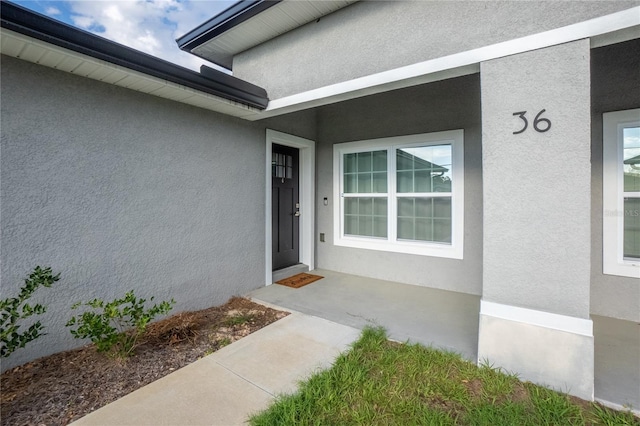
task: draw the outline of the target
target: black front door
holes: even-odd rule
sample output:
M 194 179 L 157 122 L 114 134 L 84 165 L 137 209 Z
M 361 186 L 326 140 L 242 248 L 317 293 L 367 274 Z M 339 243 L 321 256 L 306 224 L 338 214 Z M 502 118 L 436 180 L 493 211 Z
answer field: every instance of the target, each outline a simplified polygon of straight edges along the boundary
M 279 145 L 273 144 L 272 153 L 272 247 L 273 271 L 300 263 L 299 262 L 299 180 L 298 161 L 299 153 L 298 149 Z

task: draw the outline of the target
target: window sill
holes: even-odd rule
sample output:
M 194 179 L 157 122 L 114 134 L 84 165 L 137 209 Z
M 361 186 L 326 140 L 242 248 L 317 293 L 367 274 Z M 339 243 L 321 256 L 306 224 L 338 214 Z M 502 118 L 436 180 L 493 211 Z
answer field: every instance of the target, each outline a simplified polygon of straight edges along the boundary
M 621 262 L 606 262 L 603 266 L 603 274 L 607 275 L 622 276 L 620 277 L 639 278 L 640 280 L 640 259 L 639 261 Z
M 335 240 L 334 245 L 338 246 L 354 248 L 416 255 L 445 258 L 458 259 L 463 259 L 463 252 L 462 247 L 456 247 L 452 245 L 432 243 L 432 244 L 397 241 L 399 242 L 391 242 L 387 240 L 379 239 L 366 239 L 357 238 L 343 237 Z

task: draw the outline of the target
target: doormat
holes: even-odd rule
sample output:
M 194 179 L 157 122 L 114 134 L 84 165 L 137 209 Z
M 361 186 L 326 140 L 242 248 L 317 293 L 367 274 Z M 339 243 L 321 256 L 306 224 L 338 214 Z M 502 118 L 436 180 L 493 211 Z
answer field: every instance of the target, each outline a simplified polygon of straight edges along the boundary
M 316 275 L 304 273 L 299 274 L 295 275 L 288 278 L 277 281 L 275 283 L 294 288 L 299 288 L 306 285 L 314 282 L 325 277 Z

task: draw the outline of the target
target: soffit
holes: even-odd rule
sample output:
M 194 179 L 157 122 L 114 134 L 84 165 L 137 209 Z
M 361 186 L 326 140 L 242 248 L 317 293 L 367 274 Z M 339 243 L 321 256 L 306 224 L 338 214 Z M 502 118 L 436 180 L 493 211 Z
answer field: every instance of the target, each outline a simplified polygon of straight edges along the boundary
M 0 53 L 45 66 L 140 92 L 218 112 L 233 116 L 245 118 L 256 114 L 261 110 L 237 102 L 199 91 L 195 89 L 140 72 L 83 54 L 41 41 L 7 29 L 3 27 L 0 31 Z
M 263 11 L 190 49 L 185 49 L 191 53 L 227 68 L 232 69 L 233 56 L 248 49 L 258 45 L 307 23 L 313 21 L 353 3 L 358 0 L 283 0 Z M 204 34 L 203 39 L 208 38 Z

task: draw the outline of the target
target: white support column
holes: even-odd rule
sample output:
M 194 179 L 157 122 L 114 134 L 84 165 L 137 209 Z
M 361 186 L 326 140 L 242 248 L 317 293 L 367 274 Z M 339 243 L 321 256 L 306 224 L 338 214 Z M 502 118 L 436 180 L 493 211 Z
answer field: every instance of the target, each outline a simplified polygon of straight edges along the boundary
M 523 379 L 547 385 L 586 399 L 593 399 L 593 331 L 589 317 L 590 277 L 590 199 L 591 195 L 590 132 L 590 46 L 587 39 L 481 63 L 483 143 L 484 242 L 483 247 L 483 300 L 480 318 L 479 359 L 520 374 Z

